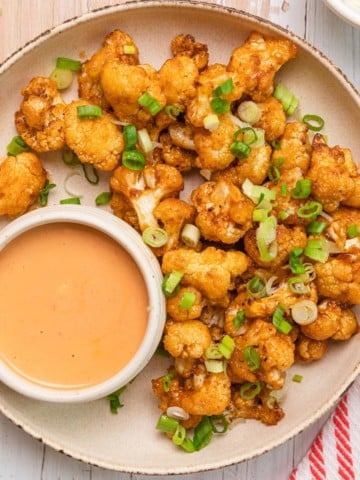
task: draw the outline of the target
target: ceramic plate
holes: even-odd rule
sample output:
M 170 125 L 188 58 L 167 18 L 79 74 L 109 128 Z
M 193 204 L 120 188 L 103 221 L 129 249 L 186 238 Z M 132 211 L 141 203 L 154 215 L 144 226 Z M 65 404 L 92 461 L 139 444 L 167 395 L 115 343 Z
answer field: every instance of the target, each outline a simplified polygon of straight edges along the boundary
M 152 394 L 150 380 L 164 373 L 166 362 L 162 357 L 155 358 L 142 374 L 130 385 L 122 398 L 125 405 L 117 415 L 111 415 L 106 399 L 82 405 L 66 405 L 50 404 L 29 400 L 0 385 L 0 409 L 12 420 L 30 434 L 56 449 L 87 462 L 118 471 L 148 474 L 172 474 L 189 473 L 222 467 L 257 456 L 283 443 L 314 422 L 334 404 L 359 372 L 360 350 L 360 336 L 355 336 L 351 341 L 332 346 L 323 360 L 306 366 L 296 366 L 295 371 L 305 377 L 301 384 L 292 383 L 283 405 L 287 416 L 276 426 L 268 427 L 254 421 L 234 424 L 226 435 L 217 437 L 204 449 L 197 453 L 185 454 L 154 429 L 159 413 L 156 400 Z M 226 63 L 232 50 L 243 42 L 252 30 L 293 39 L 299 46 L 299 55 L 282 70 L 281 75 L 285 82 L 300 99 L 302 112 L 319 114 L 326 119 L 326 133 L 330 143 L 350 147 L 356 159 L 360 157 L 357 127 L 360 123 L 360 100 L 356 91 L 343 76 L 323 55 L 295 36 L 269 23 L 244 13 L 216 6 L 189 2 L 157 2 L 151 1 L 106 8 L 71 21 L 45 34 L 14 55 L 0 69 L 0 102 L 2 109 L 0 139 L 3 152 L 9 140 L 15 133 L 13 125 L 13 114 L 20 102 L 20 89 L 34 76 L 50 74 L 57 56 L 77 57 L 82 52 L 89 56 L 99 48 L 105 35 L 117 27 L 131 34 L 140 48 L 142 62 L 159 67 L 170 54 L 169 43 L 177 33 L 189 33 L 209 45 L 210 61 Z M 49 157 L 45 165 L 53 175 L 61 175 Z

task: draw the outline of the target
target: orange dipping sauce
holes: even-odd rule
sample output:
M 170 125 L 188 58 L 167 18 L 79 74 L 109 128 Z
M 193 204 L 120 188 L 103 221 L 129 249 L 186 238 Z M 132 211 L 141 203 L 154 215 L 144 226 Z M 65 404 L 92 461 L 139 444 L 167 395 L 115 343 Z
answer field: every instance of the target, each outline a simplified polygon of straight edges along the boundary
M 18 236 L 0 252 L 0 358 L 13 369 L 34 383 L 46 386 L 66 389 L 87 387 L 102 382 L 115 374 L 131 360 L 142 342 L 147 325 L 148 313 L 148 296 L 146 286 L 138 267 L 131 257 L 114 239 L 92 228 L 71 223 L 53 223 L 34 228 Z

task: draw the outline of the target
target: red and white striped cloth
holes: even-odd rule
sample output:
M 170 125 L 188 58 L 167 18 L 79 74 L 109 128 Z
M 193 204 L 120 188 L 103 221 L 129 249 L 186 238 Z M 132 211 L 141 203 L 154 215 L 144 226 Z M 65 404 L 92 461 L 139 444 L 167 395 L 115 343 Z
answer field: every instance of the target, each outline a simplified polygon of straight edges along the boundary
M 360 480 L 360 377 L 358 377 L 339 403 L 335 410 L 318 435 L 306 455 L 295 470 L 292 473 L 289 480 Z

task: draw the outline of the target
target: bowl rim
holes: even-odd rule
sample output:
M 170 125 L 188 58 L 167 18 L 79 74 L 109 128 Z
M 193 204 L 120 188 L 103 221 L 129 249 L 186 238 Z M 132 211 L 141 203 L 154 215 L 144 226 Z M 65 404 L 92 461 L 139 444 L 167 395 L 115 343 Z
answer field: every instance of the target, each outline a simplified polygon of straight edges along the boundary
M 58 389 L 54 387 L 46 387 L 26 379 L 0 360 L 0 380 L 14 390 L 28 397 L 44 401 L 63 403 L 75 403 L 96 400 L 112 393 L 127 384 L 137 376 L 150 360 L 160 342 L 166 318 L 165 299 L 161 289 L 162 273 L 158 262 L 154 254 L 145 244 L 138 233 L 125 222 L 109 212 L 89 206 L 69 205 L 55 205 L 33 210 L 12 221 L 0 230 L 0 251 L 24 233 L 40 226 L 58 223 L 66 223 L 85 226 L 103 233 L 117 242 L 131 257 L 135 262 L 145 282 L 148 295 L 149 310 L 147 324 L 143 339 L 136 353 L 122 369 L 109 378 L 95 385 L 81 388 Z

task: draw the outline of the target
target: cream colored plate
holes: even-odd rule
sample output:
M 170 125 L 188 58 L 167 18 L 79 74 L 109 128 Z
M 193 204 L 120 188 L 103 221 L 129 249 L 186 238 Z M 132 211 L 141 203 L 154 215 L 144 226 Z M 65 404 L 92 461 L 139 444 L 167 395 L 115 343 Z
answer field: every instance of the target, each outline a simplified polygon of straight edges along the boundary
M 11 419 L 29 433 L 47 444 L 76 458 L 115 470 L 152 474 L 189 473 L 221 467 L 254 457 L 281 444 L 311 424 L 333 405 L 359 372 L 360 350 L 360 337 L 356 336 L 350 342 L 333 346 L 322 361 L 306 366 L 296 366 L 292 371 L 304 375 L 304 381 L 300 384 L 293 383 L 283 405 L 287 416 L 276 426 L 268 427 L 254 421 L 236 424 L 226 435 L 217 437 L 202 451 L 190 455 L 182 452 L 154 428 L 160 411 L 151 391 L 150 379 L 164 373 L 165 366 L 164 359 L 156 358 L 128 389 L 123 396 L 125 407 L 116 415 L 112 415 L 105 400 L 83 405 L 69 406 L 43 403 L 27 399 L 11 391 L 4 386 L 0 386 L 0 409 Z M 259 30 L 267 34 L 289 36 L 299 45 L 299 56 L 282 70 L 281 75 L 294 93 L 301 99 L 301 112 L 318 114 L 326 119 L 326 130 L 330 144 L 339 144 L 352 148 L 355 158 L 360 158 L 360 145 L 358 141 L 358 127 L 360 120 L 359 95 L 338 70 L 319 52 L 284 30 L 249 15 L 220 7 L 180 2 L 140 2 L 104 9 L 64 24 L 39 38 L 14 55 L 0 70 L 0 101 L 2 114 L 0 136 L 3 153 L 10 138 L 14 135 L 13 114 L 20 102 L 20 90 L 32 76 L 48 75 L 57 56 L 77 57 L 82 50 L 89 55 L 99 47 L 105 35 L 117 27 L 132 34 L 141 51 L 141 61 L 159 67 L 170 54 L 169 47 L 170 41 L 177 33 L 191 33 L 200 41 L 208 43 L 212 62 L 226 62 L 232 50 L 243 42 L 251 30 Z M 52 160 L 48 159 L 46 166 L 60 182 L 61 173 Z M 92 190 L 84 199 L 89 203 L 96 194 Z

